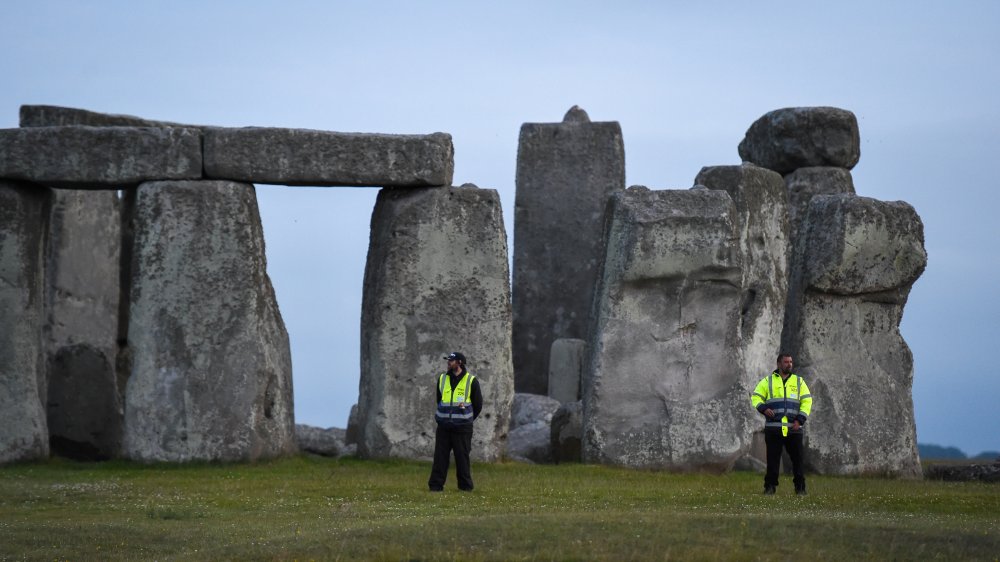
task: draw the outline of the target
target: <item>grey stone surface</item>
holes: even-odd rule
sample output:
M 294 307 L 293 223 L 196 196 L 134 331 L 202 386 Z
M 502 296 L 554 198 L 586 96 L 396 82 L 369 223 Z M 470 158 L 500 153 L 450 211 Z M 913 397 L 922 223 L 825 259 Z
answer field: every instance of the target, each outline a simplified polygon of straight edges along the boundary
M 301 424 L 295 424 L 295 437 L 300 451 L 328 457 L 339 457 L 345 455 L 347 451 L 346 436 L 346 430 L 339 428 L 323 428 Z
M 860 157 L 860 140 L 857 120 L 852 112 L 834 107 L 795 107 L 775 110 L 767 113 L 752 124 L 738 148 L 739 154 L 743 160 L 775 171 L 783 175 L 802 167 L 831 166 L 852 169 Z
M 114 191 L 53 190 L 46 257 L 46 290 L 44 342 L 48 390 L 42 394 L 46 401 L 48 425 L 53 453 L 83 460 L 112 458 L 120 453 L 123 427 L 124 380 L 119 381 L 116 371 L 119 303 L 119 269 L 121 238 L 119 198 Z
M 802 220 L 807 212 L 809 203 L 814 196 L 824 194 L 855 194 L 853 179 L 850 171 L 844 168 L 832 167 L 807 167 L 798 169 L 785 176 L 785 180 L 789 201 L 789 225 L 790 239 L 794 240 L 797 236 Z
M 959 464 L 952 465 L 944 464 L 930 464 L 924 471 L 924 476 L 929 479 L 936 480 L 968 482 L 966 481 L 979 481 L 996 483 L 1000 482 L 1000 461 L 991 463 Z
M 353 404 L 350 410 L 345 436 L 345 443 L 350 444 L 357 444 L 359 431 L 358 424 L 358 404 Z
M 560 402 L 547 396 L 523 393 L 516 393 L 512 402 L 510 427 L 513 429 L 525 425 L 541 422 L 548 424 L 556 410 L 558 410 Z
M 444 186 L 451 183 L 454 165 L 454 150 L 450 135 L 443 133 L 423 135 L 403 135 L 346 133 L 301 129 L 248 127 L 244 128 L 213 128 L 205 130 L 204 147 L 206 177 L 269 184 L 324 186 L 379 186 L 402 187 Z
M 201 132 L 196 129 L 175 128 L 59 126 L 0 129 L 0 178 L 18 179 L 49 185 L 87 189 L 116 189 L 148 180 L 167 179 L 196 179 L 202 176 Z
M 496 460 L 504 453 L 514 389 L 510 353 L 511 321 L 507 245 L 499 196 L 495 190 L 464 187 L 380 191 L 375 207 L 363 291 L 361 331 L 361 374 L 358 416 L 358 454 L 363 457 L 392 457 L 430 459 L 433 453 L 436 376 L 448 368 L 442 356 L 456 350 L 466 354 L 469 370 L 479 379 L 484 396 L 484 409 L 475 425 L 472 456 L 474 460 Z
M 643 468 L 698 469 L 727 470 L 748 449 L 753 421 L 740 351 L 740 314 L 744 296 L 739 212 L 726 191 L 702 189 L 653 191 L 634 186 L 611 200 L 607 253 L 595 303 L 596 315 L 584 385 L 583 461 Z
M 518 392 L 546 394 L 550 351 L 553 340 L 564 338 L 585 339 L 588 333 L 595 284 L 603 252 L 603 224 L 608 196 L 625 188 L 625 156 L 621 128 L 617 122 L 591 122 L 583 110 L 574 106 L 560 123 L 526 123 L 521 126 L 517 161 L 514 221 L 513 294 L 514 320 L 513 345 L 515 381 Z
M 562 403 L 552 418 L 550 436 L 551 442 L 552 460 L 557 463 L 576 462 L 582 461 L 583 409 L 582 401 Z
M 560 402 L 574 402 L 581 399 L 581 383 L 586 350 L 586 341 L 579 339 L 564 338 L 553 341 L 549 357 L 548 396 Z
M 49 190 L 42 187 L 0 180 L 0 464 L 48 457 L 49 445 L 44 406 L 40 394 L 40 381 L 43 371 L 42 356 L 43 296 L 43 247 L 47 223 Z
M 784 179 L 775 172 L 757 166 L 745 164 L 738 166 L 720 166 L 703 168 L 694 181 L 711 189 L 725 190 L 732 197 L 737 210 L 741 253 L 744 257 L 741 285 L 743 292 L 738 329 L 738 351 L 742 368 L 742 382 L 751 391 L 760 378 L 773 369 L 777 351 L 780 345 L 788 290 L 789 265 L 791 249 L 788 233 L 788 199 Z
M 56 126 L 102 126 L 157 127 L 203 128 L 197 125 L 188 125 L 165 121 L 158 121 L 127 115 L 101 113 L 83 109 L 46 105 L 21 105 L 20 110 L 20 127 Z
M 510 430 L 507 441 L 507 457 L 511 460 L 530 463 L 552 463 L 551 438 L 551 427 L 549 422 L 542 420 L 520 425 Z
M 846 194 L 815 196 L 809 206 L 804 232 L 796 245 L 783 346 L 795 356 L 797 371 L 804 376 L 816 401 L 807 428 L 807 465 L 823 474 L 877 474 L 918 478 L 921 473 L 917 449 L 912 400 L 913 365 L 911 352 L 899 332 L 899 325 L 910 288 L 926 266 L 922 221 L 911 206 L 903 202 L 886 202 Z
M 132 354 L 132 370 L 126 393 L 124 455 L 140 461 L 187 461 L 200 460 L 245 461 L 295 453 L 296 449 L 293 414 L 291 364 L 288 339 L 266 271 L 263 235 L 253 186 L 234 182 L 197 181 L 189 182 L 152 182 L 139 185 L 136 203 L 131 308 L 128 339 Z

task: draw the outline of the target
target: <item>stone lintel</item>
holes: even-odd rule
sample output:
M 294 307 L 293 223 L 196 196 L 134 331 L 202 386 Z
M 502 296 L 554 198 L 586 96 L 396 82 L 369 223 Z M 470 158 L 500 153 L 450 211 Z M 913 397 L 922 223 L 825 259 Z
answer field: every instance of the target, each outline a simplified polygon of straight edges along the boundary
M 205 130 L 205 172 L 207 177 L 266 184 L 325 186 L 356 186 L 421 187 L 450 185 L 454 167 L 454 151 L 450 134 L 413 135 L 346 133 L 301 129 L 248 127 L 244 128 L 211 128 Z
M 20 180 L 60 187 L 70 187 L 90 189 L 116 189 L 154 179 L 198 179 L 202 176 L 201 132 L 197 129 L 179 128 L 62 126 L 0 129 L 0 178 Z

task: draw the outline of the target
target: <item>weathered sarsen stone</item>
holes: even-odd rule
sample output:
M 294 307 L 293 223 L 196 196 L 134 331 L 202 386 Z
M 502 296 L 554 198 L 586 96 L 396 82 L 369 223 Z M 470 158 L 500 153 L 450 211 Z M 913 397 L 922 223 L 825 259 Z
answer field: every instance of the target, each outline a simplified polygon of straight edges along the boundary
M 510 354 L 511 319 L 507 246 L 499 196 L 495 190 L 462 187 L 380 191 L 372 216 L 372 228 L 364 282 L 361 329 L 361 376 L 358 409 L 358 455 L 366 457 L 432 458 L 435 428 L 434 413 L 437 376 L 448 368 L 442 357 L 452 350 L 466 354 L 469 370 L 479 379 L 485 399 L 484 409 L 475 424 L 472 457 L 479 460 L 497 460 L 504 450 L 513 393 L 513 378 Z
M 553 340 L 564 338 L 585 339 L 588 334 L 594 289 L 603 252 L 603 225 L 608 196 L 625 188 L 625 155 L 621 128 L 617 122 L 591 122 L 584 111 L 574 106 L 560 123 L 526 123 L 521 126 L 517 162 L 514 225 L 513 291 L 514 323 L 513 350 L 515 379 L 518 392 L 546 394 L 550 351 Z
M 101 113 L 83 109 L 46 105 L 21 105 L 19 113 L 21 127 L 64 126 L 97 126 L 101 127 L 114 126 L 139 127 L 166 127 L 201 128 L 201 126 L 154 120 L 128 115 Z
M 132 352 L 132 371 L 126 391 L 124 452 L 127 457 L 141 461 L 251 460 L 293 453 L 297 450 L 294 432 L 291 367 L 288 339 L 266 270 L 263 236 L 254 189 L 252 185 L 218 181 L 152 182 L 139 185 L 135 211 L 135 239 L 129 341 Z
M 202 176 L 201 132 L 196 129 L 173 128 L 125 127 L 56 126 L 0 129 L 0 177 L 24 180 L 49 185 L 87 189 L 116 189 L 148 180 L 169 179 L 196 179 Z
M 748 402 L 740 337 L 744 258 L 740 247 L 740 214 L 726 191 L 705 189 L 652 191 L 634 186 L 611 199 L 604 270 L 597 291 L 590 357 L 585 375 L 583 461 L 643 468 L 698 469 L 727 470 L 748 448 L 754 420 Z
M 49 190 L 42 187 L 0 180 L 0 463 L 48 457 L 49 445 L 44 406 L 40 394 L 40 378 L 43 373 L 41 342 L 43 318 L 43 247 L 47 221 Z
M 118 347 L 119 267 L 121 239 L 119 199 L 114 191 L 53 190 L 46 258 L 46 290 L 44 343 L 47 378 L 46 406 L 53 453 L 85 460 L 110 458 L 119 455 L 123 427 L 124 380 L 119 381 L 115 370 Z
M 801 223 L 806 214 L 810 202 L 814 196 L 824 194 L 855 194 L 853 179 L 850 171 L 844 168 L 832 167 L 807 167 L 797 169 L 784 177 L 789 199 L 789 238 L 794 241 L 800 228 Z
M 44 343 L 46 363 L 46 391 L 42 395 L 46 405 L 52 453 L 84 460 L 110 458 L 119 454 L 122 440 L 124 405 L 125 372 L 116 368 L 119 343 L 123 343 L 127 332 L 119 329 L 120 313 L 124 303 L 120 296 L 122 228 L 121 203 L 117 191 L 99 190 L 53 189 L 46 254 L 46 289 Z M 20 127 L 83 126 L 160 126 L 164 124 L 129 116 L 113 115 L 56 106 L 23 105 L 20 109 Z
M 881 474 L 919 478 L 921 471 L 916 444 L 912 399 L 913 357 L 898 329 L 909 291 L 926 266 L 922 221 L 912 207 L 904 202 L 887 202 L 845 194 L 815 196 L 809 206 L 802 236 L 796 246 L 788 317 L 783 338 L 784 346 L 796 357 L 796 370 L 805 377 L 817 402 L 807 426 L 807 463 L 812 469 L 825 474 Z
M 743 383 L 752 390 L 760 378 L 773 369 L 777 350 L 780 346 L 788 289 L 788 268 L 791 252 L 788 233 L 788 199 L 784 179 L 773 171 L 748 164 L 737 166 L 719 166 L 702 168 L 694 183 L 728 192 L 736 205 L 739 229 L 740 251 L 744 257 L 741 285 L 744 297 L 741 304 L 738 341 Z
M 802 167 L 821 166 L 831 166 L 852 169 L 860 157 L 860 140 L 857 120 L 852 112 L 834 107 L 799 107 L 779 109 L 767 113 L 752 124 L 738 148 L 739 154 L 743 160 L 775 171 L 783 175 Z
M 562 402 L 575 402 L 581 399 L 581 383 L 586 354 L 586 342 L 580 339 L 564 338 L 554 340 L 551 347 L 549 365 L 548 390 L 548 396 Z
M 447 134 L 407 135 L 347 133 L 301 129 L 249 127 L 245 128 L 205 128 L 204 151 L 206 177 L 267 184 L 326 186 L 379 186 L 402 187 L 443 186 L 451 183 L 454 165 L 454 151 L 451 136 Z

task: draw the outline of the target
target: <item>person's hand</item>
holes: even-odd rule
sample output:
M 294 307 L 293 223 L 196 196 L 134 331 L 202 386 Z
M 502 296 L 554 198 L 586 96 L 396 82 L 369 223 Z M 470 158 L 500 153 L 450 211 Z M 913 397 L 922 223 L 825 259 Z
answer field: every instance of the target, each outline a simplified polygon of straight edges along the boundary
M 794 420 L 796 421 L 793 421 L 792 428 L 793 431 L 797 431 L 800 429 L 801 425 L 798 420 Z
M 770 408 L 768 408 L 763 411 L 764 415 L 768 418 L 773 418 L 774 416 L 774 411 Z

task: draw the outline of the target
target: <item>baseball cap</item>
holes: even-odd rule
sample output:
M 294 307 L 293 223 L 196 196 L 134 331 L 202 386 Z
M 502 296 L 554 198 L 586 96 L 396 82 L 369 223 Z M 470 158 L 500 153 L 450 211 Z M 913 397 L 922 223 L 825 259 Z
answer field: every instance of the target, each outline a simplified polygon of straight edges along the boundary
M 459 352 L 453 352 L 443 358 L 449 360 L 457 360 L 464 364 L 466 360 L 465 356 Z

